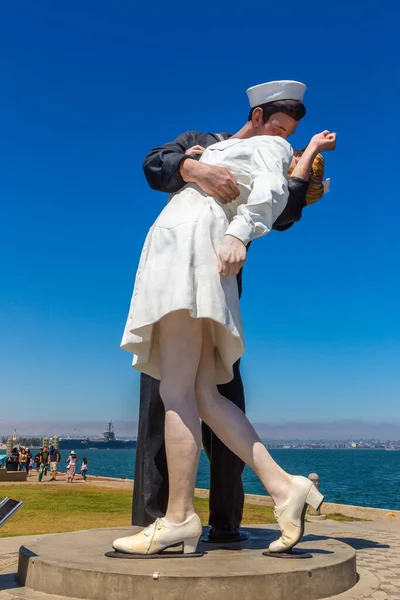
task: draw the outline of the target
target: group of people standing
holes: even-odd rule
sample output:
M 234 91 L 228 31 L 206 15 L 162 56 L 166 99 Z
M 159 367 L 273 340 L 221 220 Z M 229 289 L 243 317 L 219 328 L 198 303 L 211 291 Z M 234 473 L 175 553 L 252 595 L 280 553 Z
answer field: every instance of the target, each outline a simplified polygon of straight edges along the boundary
M 36 455 L 34 461 L 36 465 L 36 470 L 39 474 L 41 480 L 42 476 L 47 474 L 49 468 L 51 476 L 50 481 L 56 481 L 58 466 L 61 459 L 61 456 L 58 450 L 53 445 L 48 448 L 46 447 L 40 448 L 39 452 Z
M 25 471 L 29 472 L 33 465 L 33 459 L 30 450 L 19 446 L 17 446 L 12 449 L 11 454 L 7 457 L 6 466 L 7 470 L 12 471 Z
M 40 481 L 50 471 L 51 477 L 49 481 L 56 481 L 59 464 L 61 460 L 61 456 L 59 450 L 52 445 L 48 448 L 45 446 L 39 449 L 34 458 L 30 450 L 20 446 L 14 447 L 6 463 L 7 470 L 27 471 L 29 475 L 35 466 Z M 68 483 L 72 482 L 76 474 L 78 458 L 75 452 L 72 450 L 67 459 L 66 464 L 67 468 L 66 473 L 66 478 Z M 81 475 L 85 482 L 87 477 L 88 462 L 86 457 L 83 456 L 80 470 Z
M 72 483 L 76 474 L 77 467 L 78 463 L 78 458 L 75 452 L 72 450 L 67 460 L 67 470 L 66 475 L 68 483 Z M 80 474 L 85 482 L 87 478 L 88 462 L 86 457 L 83 457 L 80 469 Z

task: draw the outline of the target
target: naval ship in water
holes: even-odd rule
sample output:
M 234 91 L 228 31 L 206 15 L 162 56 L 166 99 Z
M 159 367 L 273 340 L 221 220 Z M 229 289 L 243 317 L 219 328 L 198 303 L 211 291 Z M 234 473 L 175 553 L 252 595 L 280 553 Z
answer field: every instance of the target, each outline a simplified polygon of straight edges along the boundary
M 108 424 L 108 430 L 102 433 L 101 437 L 87 438 L 72 437 L 68 438 L 59 438 L 59 449 L 75 450 L 76 451 L 84 449 L 125 449 L 136 448 L 137 442 L 134 440 L 125 441 L 116 439 L 113 427 L 112 420 Z

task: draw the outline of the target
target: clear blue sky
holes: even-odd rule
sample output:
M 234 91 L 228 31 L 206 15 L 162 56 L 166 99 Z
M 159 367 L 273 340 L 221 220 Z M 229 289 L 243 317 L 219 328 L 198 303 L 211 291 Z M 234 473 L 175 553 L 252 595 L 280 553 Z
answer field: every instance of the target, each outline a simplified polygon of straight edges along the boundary
M 399 195 L 397 187 L 399 98 L 398 43 L 399 4 L 391 1 L 274 3 L 182 2 L 76 1 L 60 2 L 19 0 L 2 6 L 0 24 L 0 188 L 1 208 L 0 231 L 0 405 L 17 407 L 20 417 L 36 419 L 136 419 L 138 403 L 138 375 L 130 368 L 130 356 L 119 349 L 137 262 L 146 231 L 166 201 L 166 196 L 148 189 L 140 164 L 148 150 L 188 129 L 236 132 L 244 123 L 248 110 L 245 88 L 264 81 L 282 78 L 303 80 L 309 87 L 305 100 L 309 113 L 291 142 L 301 148 L 313 134 L 325 128 L 338 131 L 338 151 L 327 156 L 327 175 L 332 177 L 332 191 L 319 204 L 305 209 L 302 221 L 286 233 L 273 233 L 253 244 L 245 269 L 243 304 L 247 349 L 243 362 L 249 416 L 257 421 L 304 421 L 344 418 L 399 422 L 400 368 Z

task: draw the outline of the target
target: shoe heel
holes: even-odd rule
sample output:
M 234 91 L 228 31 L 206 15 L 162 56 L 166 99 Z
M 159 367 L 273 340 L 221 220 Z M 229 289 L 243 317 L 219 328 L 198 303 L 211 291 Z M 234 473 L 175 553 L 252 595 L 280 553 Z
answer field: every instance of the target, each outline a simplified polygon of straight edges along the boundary
M 184 554 L 188 554 L 195 553 L 200 537 L 200 535 L 193 536 L 195 537 L 185 539 L 183 542 L 183 552 Z
M 306 499 L 306 503 L 313 508 L 313 509 L 318 510 L 324 501 L 324 497 L 318 490 L 315 486 L 316 485 L 312 484 L 309 491 Z

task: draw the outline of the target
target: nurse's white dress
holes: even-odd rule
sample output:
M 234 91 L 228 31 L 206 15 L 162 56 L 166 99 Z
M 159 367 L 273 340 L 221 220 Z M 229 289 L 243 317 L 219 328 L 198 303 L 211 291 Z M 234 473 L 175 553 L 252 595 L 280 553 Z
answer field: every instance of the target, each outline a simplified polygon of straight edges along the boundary
M 233 378 L 232 366 L 244 352 L 243 331 L 236 277 L 225 277 L 218 274 L 218 255 L 226 233 L 236 237 L 246 245 L 253 239 L 266 235 L 286 205 L 288 194 L 286 175 L 292 156 L 291 145 L 281 138 L 273 136 L 256 136 L 249 139 L 231 138 L 208 147 L 200 161 L 228 168 L 236 177 L 240 190 L 240 197 L 231 204 L 223 205 L 191 183 L 174 194 L 149 231 L 143 248 L 121 347 L 134 354 L 132 367 L 160 380 L 158 324 L 161 318 L 172 311 L 187 309 L 193 318 L 206 318 L 212 321 L 215 350 L 216 384 L 226 383 Z

